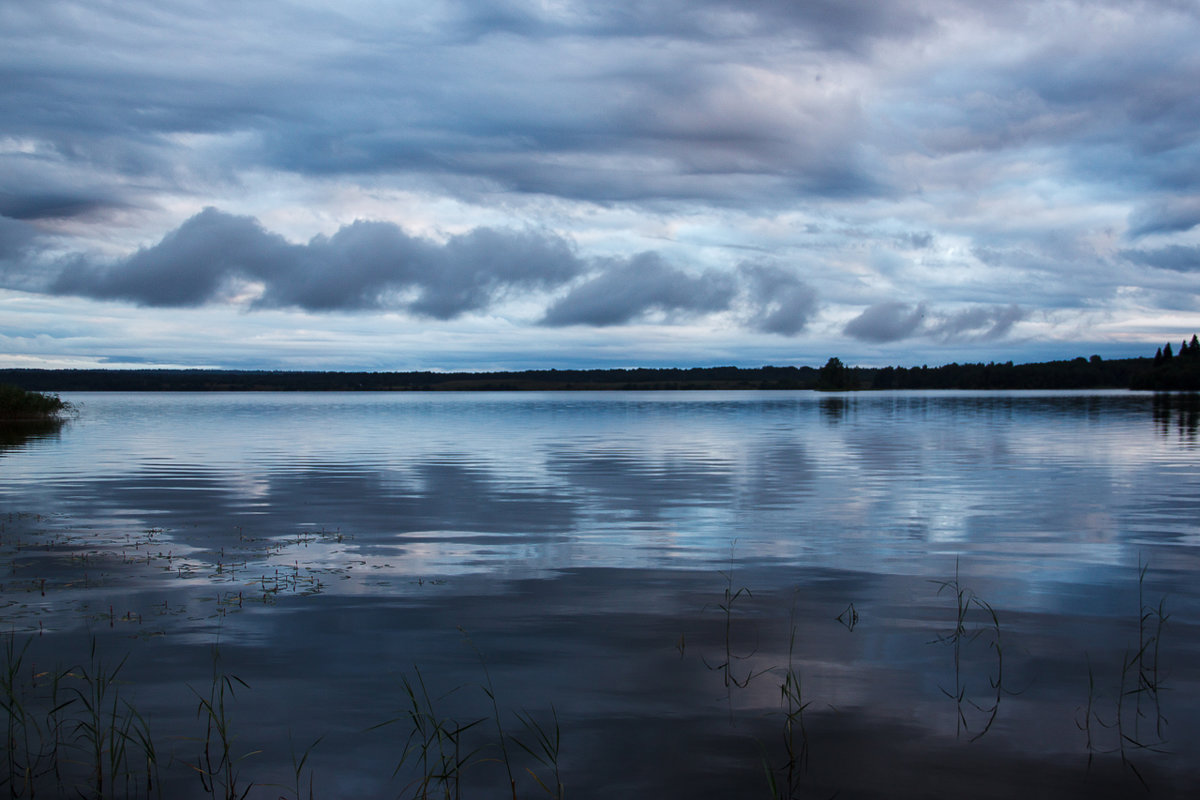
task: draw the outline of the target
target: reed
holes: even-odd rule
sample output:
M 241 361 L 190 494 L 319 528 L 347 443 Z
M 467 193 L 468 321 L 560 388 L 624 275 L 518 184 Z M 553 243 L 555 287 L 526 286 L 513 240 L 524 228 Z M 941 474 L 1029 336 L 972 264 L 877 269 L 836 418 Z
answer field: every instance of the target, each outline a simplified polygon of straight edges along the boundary
M 411 791 L 411 797 L 425 799 L 433 797 L 458 800 L 462 797 L 461 775 L 476 754 L 476 750 L 465 750 L 464 734 L 484 722 L 485 718 L 478 718 L 464 724 L 440 715 L 420 669 L 414 666 L 415 683 L 403 674 L 401 680 L 407 704 L 398 716 L 373 726 L 369 730 L 380 729 L 405 720 L 409 725 L 409 732 L 399 759 L 393 772 L 393 777 L 402 773 L 407 765 L 414 764 L 419 767 L 419 774 L 401 790 L 401 795 Z M 438 698 L 438 701 L 455 692 L 457 688 Z
M 498 744 L 513 800 L 516 800 L 516 783 L 513 773 L 507 742 L 507 738 L 504 729 L 494 687 L 486 660 L 481 652 L 470 638 L 465 629 L 460 626 L 459 630 L 468 646 L 475 652 L 484 673 L 485 683 L 481 687 L 488 698 L 492 709 L 492 718 L 495 724 L 498 737 Z
M 752 658 L 757 651 L 741 654 L 736 653 L 733 644 L 733 621 L 735 614 L 735 605 L 742 596 L 750 598 L 754 597 L 745 585 L 734 590 L 734 552 L 736 540 L 731 543 L 729 570 L 718 573 L 725 579 L 722 600 L 715 604 L 723 617 L 723 630 L 724 660 L 716 664 L 711 664 L 701 656 L 703 663 L 711 670 L 721 672 L 724 686 L 727 690 L 732 687 L 745 688 L 753 678 L 761 674 L 749 669 L 744 677 L 739 678 L 734 670 L 735 662 Z M 681 657 L 683 651 L 680 645 Z
M 204 791 L 215 796 L 219 794 L 226 800 L 244 800 L 253 786 L 253 781 L 239 792 L 240 763 L 261 751 L 251 751 L 238 755 L 233 751 L 237 737 L 233 730 L 229 705 L 236 697 L 236 686 L 249 689 L 249 685 L 240 678 L 225 671 L 222 666 L 219 645 L 215 643 L 212 649 L 212 675 L 207 696 L 189 686 L 198 701 L 196 714 L 205 724 L 202 751 L 192 768 L 198 773 Z
M 116 797 L 118 781 L 128 777 L 128 745 L 132 735 L 132 717 L 126 711 L 128 704 L 123 705 L 117 680 L 128 656 L 122 658 L 114 666 L 110 666 L 97 651 L 96 641 L 93 637 L 89 663 L 78 668 L 79 683 L 70 688 L 82 713 L 74 722 L 75 740 L 84 752 L 89 771 L 90 787 L 96 798 Z
M 812 701 L 804 699 L 802 677 L 794 662 L 798 626 L 795 619 L 796 611 L 794 604 L 791 613 L 787 663 L 783 680 L 780 684 L 780 703 L 785 712 L 782 736 L 785 758 L 783 765 L 777 770 L 773 769 L 765 755 L 763 760 L 770 796 L 775 800 L 784 800 L 801 796 L 803 776 L 807 773 L 809 754 L 809 738 L 804 719 L 804 713 Z
M 155 796 L 161 797 L 161 782 L 159 770 L 159 758 L 157 749 L 148 723 L 134 707 L 127 703 L 127 711 L 131 722 L 125 735 L 141 750 L 143 766 L 141 776 L 145 782 L 145 794 L 147 798 Z
M 553 728 L 545 728 L 527 711 L 515 713 L 526 732 L 532 738 L 530 744 L 514 737 L 515 743 L 531 756 L 540 764 L 549 769 L 553 774 L 553 788 L 549 785 L 532 769 L 527 767 L 526 770 L 538 785 L 548 794 L 558 800 L 565 798 L 565 789 L 560 770 L 559 762 L 561 750 L 561 730 L 556 709 L 551 705 Z
M 971 731 L 966 709 L 972 708 L 984 719 L 968 741 L 973 742 L 981 738 L 989 732 L 998 715 L 1002 698 L 1006 691 L 1003 686 L 1003 650 L 999 617 L 994 607 L 960 581 L 959 559 L 956 558 L 953 579 L 930 581 L 938 586 L 937 595 L 948 591 L 954 599 L 954 628 L 950 633 L 939 635 L 934 642 L 952 645 L 953 655 L 954 689 L 938 686 L 944 694 L 955 701 L 956 719 L 956 736 Z M 962 665 L 963 649 L 986 633 L 989 635 L 989 647 L 994 653 L 995 677 L 988 676 L 990 691 L 988 705 L 977 702 L 968 694 L 968 688 Z M 986 614 L 986 623 L 971 630 L 968 626 L 968 619 L 972 608 Z
M 279 788 L 291 788 L 292 800 L 302 800 L 304 793 L 303 788 L 305 767 L 311 754 L 324 739 L 324 735 L 317 737 L 302 753 L 297 754 L 294 743 L 289 735 L 289 746 L 293 776 L 293 782 L 290 787 L 274 784 Z M 314 800 L 315 794 L 313 771 L 310 769 L 308 773 L 308 800 Z M 280 800 L 287 800 L 284 796 L 280 794 Z
M 1137 673 L 1136 688 L 1133 693 L 1135 698 L 1135 738 L 1140 739 L 1139 723 L 1147 714 L 1142 710 L 1144 702 L 1153 709 L 1155 736 L 1160 741 L 1164 739 L 1164 731 L 1167 721 L 1161 710 L 1160 693 L 1162 678 L 1160 671 L 1160 648 L 1163 629 L 1170 615 L 1165 612 L 1165 596 L 1154 606 L 1145 602 L 1145 580 L 1149 565 L 1142 563 L 1139 557 L 1138 597 L 1139 619 L 1138 649 L 1136 656 L 1136 664 L 1131 666 Z
M 40 757 L 40 747 L 35 745 L 33 739 L 40 736 L 27 704 L 27 694 L 22 679 L 25 657 L 30 643 L 28 639 L 21 647 L 17 646 L 14 634 L 8 633 L 4 640 L 4 664 L 0 676 L 0 707 L 5 713 L 5 776 L 0 777 L 11 798 L 22 797 L 31 792 Z
M 1088 660 L 1088 693 L 1082 721 L 1076 718 L 1076 725 L 1085 735 L 1089 771 L 1097 754 L 1116 754 L 1122 763 L 1145 789 L 1150 790 L 1150 786 L 1134 760 L 1134 754 L 1162 754 L 1167 752 L 1166 728 L 1168 721 L 1162 709 L 1161 699 L 1166 675 L 1160 664 L 1161 642 L 1165 625 L 1170 616 L 1166 611 L 1166 600 L 1164 596 L 1155 604 L 1146 603 L 1146 577 L 1149 565 L 1139 559 L 1138 569 L 1137 612 L 1138 629 L 1136 649 L 1126 649 L 1122 655 L 1109 720 L 1104 719 L 1099 706 L 1104 697 L 1098 688 L 1090 656 Z M 1093 722 L 1102 730 L 1112 730 L 1116 742 L 1105 749 L 1096 743 L 1098 731 L 1093 728 Z M 1141 721 L 1153 716 L 1154 733 L 1143 730 Z

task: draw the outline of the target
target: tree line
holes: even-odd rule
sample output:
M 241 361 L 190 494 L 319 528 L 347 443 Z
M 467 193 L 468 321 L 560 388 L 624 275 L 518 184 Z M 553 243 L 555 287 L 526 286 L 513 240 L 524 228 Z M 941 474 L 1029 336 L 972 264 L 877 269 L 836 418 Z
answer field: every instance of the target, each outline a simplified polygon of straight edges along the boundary
M 911 389 L 951 389 L 984 390 L 1131 388 L 1135 389 L 1200 391 L 1200 341 L 1194 336 L 1180 344 L 1177 352 L 1170 344 L 1159 348 L 1154 357 L 1103 360 L 1100 356 L 1024 364 L 990 362 L 911 367 L 851 367 L 832 357 L 820 369 L 804 366 L 661 368 L 471 372 L 380 372 L 146 369 L 116 370 L 89 369 L 75 370 L 0 369 L 0 382 L 35 391 L 499 391 L 528 390 L 758 390 L 813 389 L 828 391 Z
M 1173 353 L 1170 342 L 1157 350 L 1151 368 L 1139 374 L 1133 383 L 1131 388 L 1165 391 L 1200 391 L 1200 339 L 1194 334 L 1189 341 L 1185 340 L 1180 344 L 1178 353 Z

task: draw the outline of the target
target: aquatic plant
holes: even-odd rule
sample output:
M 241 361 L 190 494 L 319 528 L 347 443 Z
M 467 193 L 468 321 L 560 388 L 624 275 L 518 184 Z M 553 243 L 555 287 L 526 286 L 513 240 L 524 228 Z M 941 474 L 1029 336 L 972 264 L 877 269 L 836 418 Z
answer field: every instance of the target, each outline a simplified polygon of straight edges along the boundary
M 221 665 L 220 644 L 214 644 L 212 650 L 212 676 L 207 696 L 188 686 L 198 700 L 197 715 L 205 724 L 202 751 L 192 768 L 198 773 L 204 791 L 215 796 L 219 793 L 226 800 L 243 800 L 253 786 L 253 781 L 239 793 L 240 763 L 261 751 L 250 751 L 236 756 L 234 752 L 235 736 L 228 704 L 236 697 L 236 685 L 249 689 L 249 685 L 238 676 L 227 673 Z
M 296 752 L 295 745 L 289 733 L 289 748 L 293 777 L 293 782 L 290 788 L 279 784 L 271 784 L 278 788 L 291 789 L 292 795 L 292 800 L 302 800 L 304 793 L 302 788 L 304 779 L 304 770 L 311 754 L 324 739 L 324 735 L 317 737 L 301 754 Z M 313 772 L 310 768 L 308 775 L 308 800 L 313 800 L 315 793 Z M 282 794 L 279 800 L 287 800 Z
M 1104 697 L 1098 688 L 1093 665 L 1088 656 L 1088 692 L 1082 720 L 1076 719 L 1076 725 L 1086 736 L 1087 763 L 1089 771 L 1097 754 L 1117 754 L 1121 762 L 1145 788 L 1149 789 L 1148 783 L 1133 759 L 1133 752 L 1165 754 L 1167 718 L 1162 710 L 1161 696 L 1165 674 L 1160 665 L 1160 647 L 1164 627 L 1170 615 L 1166 612 L 1165 597 L 1160 598 L 1157 604 L 1148 604 L 1145 599 L 1145 582 L 1149 566 L 1138 560 L 1138 634 L 1136 650 L 1125 650 L 1121 659 L 1116 691 L 1112 701 L 1111 715 L 1108 721 L 1103 718 L 1099 706 Z M 1093 729 L 1093 723 L 1115 733 L 1115 744 L 1104 749 L 1097 745 L 1097 731 Z M 1142 720 L 1152 717 L 1154 722 L 1153 735 L 1142 730 Z
M 845 610 L 843 610 L 835 619 L 849 630 L 851 633 L 857 625 L 860 619 L 859 614 L 852 601 L 850 602 Z
M 956 735 L 971 731 L 965 708 L 969 706 L 984 716 L 982 724 L 969 741 L 976 741 L 988 733 L 997 717 L 1003 693 L 1003 651 L 999 618 L 994 608 L 961 582 L 959 575 L 959 561 L 956 557 L 954 577 L 948 580 L 932 580 L 938 586 L 937 595 L 948 592 L 953 596 L 955 604 L 954 629 L 948 634 L 939 635 L 935 641 L 951 645 L 953 650 L 954 690 L 939 686 L 944 695 L 956 701 Z M 990 636 L 989 647 L 995 654 L 995 678 L 989 675 L 988 681 L 993 694 L 989 696 L 990 705 L 979 704 L 969 695 L 962 668 L 962 652 L 964 647 L 986 633 Z M 972 608 L 983 611 L 987 616 L 987 623 L 970 631 L 966 622 Z
M 93 798 L 154 796 L 160 790 L 158 754 L 148 723 L 122 693 L 120 676 L 129 655 L 113 664 L 105 659 L 93 638 L 88 661 L 70 669 L 38 670 L 30 665 L 28 682 L 21 678 L 32 637 L 18 647 L 15 635 L 9 633 L 4 642 L 4 666 L 0 673 L 0 703 L 6 715 L 4 766 L 8 769 L 0 784 L 7 787 L 10 798 L 32 797 L 49 792 L 60 797 L 72 792 Z
M 393 771 L 393 777 L 399 775 L 408 764 L 415 763 L 419 768 L 419 773 L 402 791 L 402 795 L 411 789 L 413 798 L 441 797 L 447 800 L 461 797 L 461 774 L 474 757 L 477 751 L 465 749 L 464 734 L 484 721 L 482 717 L 463 724 L 450 717 L 441 716 L 419 668 L 414 665 L 415 683 L 405 675 L 400 676 L 407 704 L 399 716 L 373 726 L 369 730 L 379 729 L 407 720 L 410 729 L 400 756 Z M 438 698 L 439 701 L 459 690 L 456 688 Z
M 701 656 L 703 663 L 711 670 L 721 672 L 724 686 L 727 690 L 732 687 L 745 688 L 753 678 L 760 674 L 750 670 L 740 680 L 734 672 L 735 662 L 752 658 L 756 650 L 743 654 L 735 653 L 733 643 L 733 623 L 735 603 L 742 597 L 752 597 L 750 590 L 744 586 L 734 590 L 734 551 L 736 544 L 736 539 L 730 545 L 730 559 L 728 571 L 723 571 L 719 573 L 725 580 L 722 600 L 715 605 L 723 616 L 724 661 L 716 664 L 710 664 Z M 679 650 L 683 653 L 681 637 Z
M 22 679 L 24 659 L 30 643 L 28 638 L 21 647 L 16 646 L 15 635 L 10 633 L 5 636 L 3 668 L 0 672 L 0 708 L 5 712 L 4 753 L 5 775 L 0 777 L 0 784 L 7 787 L 10 798 L 23 797 L 32 792 L 33 781 L 39 773 L 42 758 L 40 732 L 28 706 L 27 691 Z
M 499 737 L 498 742 L 510 789 L 515 800 L 516 796 L 516 783 L 513 773 L 505 734 L 494 687 L 486 661 L 481 651 L 476 647 L 464 628 L 460 626 L 459 630 L 468 646 L 475 652 L 483 671 L 486 683 L 480 686 L 488 698 L 492 709 L 492 717 Z
M 403 748 L 392 774 L 396 777 L 407 771 L 414 776 L 401 788 L 401 795 L 424 800 L 435 797 L 450 800 L 462 797 L 465 774 L 469 768 L 489 763 L 503 765 L 504 796 L 518 797 L 516 751 L 510 745 L 529 755 L 543 772 L 531 765 L 523 769 L 542 791 L 558 800 L 565 796 L 565 784 L 560 767 L 562 732 L 556 707 L 550 706 L 551 724 L 543 724 L 527 709 L 512 712 L 521 727 L 521 734 L 513 735 L 504 725 L 504 713 L 485 658 L 464 629 L 460 628 L 464 641 L 474 651 L 484 675 L 484 682 L 476 685 L 485 697 L 490 713 L 462 721 L 443 712 L 445 701 L 469 687 L 462 684 L 440 694 L 432 693 L 420 668 L 414 665 L 412 678 L 403 673 L 400 677 L 405 702 L 398 715 L 368 729 L 377 730 L 400 724 L 409 728 Z M 496 738 L 489 741 L 484 732 L 487 727 L 494 728 Z
M 553 721 L 552 729 L 545 728 L 528 712 L 515 712 L 528 735 L 533 737 L 531 745 L 514 736 L 514 741 L 540 764 L 550 769 L 553 774 L 553 786 L 548 785 L 533 769 L 527 767 L 526 770 L 534 780 L 545 792 L 558 800 L 563 800 L 566 792 L 559 765 L 562 735 L 556 709 L 551 705 L 551 714 Z
M 767 757 L 763 756 L 763 764 L 767 779 L 770 796 L 775 800 L 783 800 L 800 796 L 802 779 L 808 768 L 809 748 L 809 738 L 804 719 L 804 713 L 812 701 L 804 699 L 801 674 L 794 664 L 794 658 L 798 626 L 795 619 L 796 610 L 794 603 L 791 612 L 787 663 L 780 687 L 780 702 L 784 712 L 782 737 L 785 756 L 782 766 L 777 770 L 772 768 Z
M 76 739 L 84 748 L 90 768 L 92 788 L 97 797 L 111 796 L 117 779 L 126 763 L 129 720 L 121 714 L 119 691 L 116 680 L 127 659 L 123 658 L 111 667 L 96 653 L 96 643 L 93 638 L 90 664 L 78 668 L 81 683 L 71 688 L 83 712 L 81 717 L 75 720 L 74 729 Z

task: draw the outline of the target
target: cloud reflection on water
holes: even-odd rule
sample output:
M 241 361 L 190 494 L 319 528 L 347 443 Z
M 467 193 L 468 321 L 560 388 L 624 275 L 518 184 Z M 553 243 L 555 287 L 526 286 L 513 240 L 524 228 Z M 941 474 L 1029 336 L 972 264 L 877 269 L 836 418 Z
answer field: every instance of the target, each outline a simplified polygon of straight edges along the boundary
M 1144 591 L 1152 600 L 1166 594 L 1174 615 L 1162 641 L 1170 675 L 1171 757 L 1138 762 L 1168 797 L 1195 776 L 1199 686 L 1192 542 L 1200 475 L 1178 440 L 1157 435 L 1149 399 L 856 396 L 832 419 L 809 394 L 701 398 L 585 397 L 350 399 L 333 415 L 317 398 L 236 398 L 261 408 L 226 417 L 211 397 L 191 407 L 194 423 L 169 398 L 145 397 L 178 419 L 130 433 L 106 422 L 105 397 L 56 445 L 6 453 L 20 477 L 0 490 L 8 509 L 62 512 L 56 519 L 10 518 L 4 554 L 14 565 L 5 617 L 11 626 L 51 631 L 38 645 L 51 661 L 83 646 L 90 631 L 112 650 L 131 649 L 131 680 L 168 728 L 187 727 L 177 689 L 204 679 L 204 650 L 219 635 L 229 661 L 252 686 L 238 710 L 267 745 L 265 772 L 287 766 L 279 743 L 333 732 L 316 756 L 330 784 L 378 795 L 396 758 L 397 742 L 362 735 L 399 705 L 398 679 L 418 667 L 443 691 L 466 686 L 446 703 L 465 718 L 487 712 L 480 697 L 481 666 L 459 626 L 485 657 L 507 709 L 558 710 L 566 730 L 572 796 L 608 796 L 622 785 L 633 793 L 714 796 L 760 792 L 763 748 L 779 763 L 779 682 L 795 622 L 793 665 L 804 678 L 812 745 L 808 790 L 861 797 L 897 781 L 918 790 L 931 773 L 962 793 L 1027 790 L 1062 796 L 1118 795 L 1134 784 L 1105 758 L 1090 778 L 1079 720 L 1092 664 L 1110 720 L 1122 660 L 1137 643 L 1137 564 L 1151 563 Z M 959 675 L 944 637 L 954 628 L 954 600 L 937 589 L 959 569 L 963 582 L 999 611 L 1005 686 L 995 726 L 970 746 L 996 696 L 997 657 L 986 635 L 962 643 Z M 313 425 L 294 459 L 282 458 L 275 436 L 298 421 Z M 742 687 L 724 685 L 719 665 L 733 657 L 739 679 L 759 673 Z M 723 590 L 742 588 L 726 639 Z M 852 601 L 862 619 L 851 633 L 835 619 Z M 985 633 L 988 620 L 976 607 L 967 628 Z M 44 598 L 33 579 L 51 577 Z M 962 685 L 963 703 L 945 693 Z M 1115 733 L 1096 727 L 1107 747 Z

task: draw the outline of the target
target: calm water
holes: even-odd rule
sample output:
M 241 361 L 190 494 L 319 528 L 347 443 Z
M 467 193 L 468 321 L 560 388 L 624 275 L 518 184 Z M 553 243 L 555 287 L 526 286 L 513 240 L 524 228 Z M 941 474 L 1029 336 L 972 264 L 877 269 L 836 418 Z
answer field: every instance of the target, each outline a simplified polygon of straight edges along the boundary
M 463 796 L 510 797 L 505 753 L 520 797 L 546 796 L 529 770 L 552 788 L 555 772 L 517 746 L 518 739 L 542 756 L 533 725 L 562 732 L 557 769 L 569 797 L 771 797 L 813 797 L 1193 796 L 1200 786 L 1200 445 L 1196 402 L 1134 394 L 906 393 L 838 396 L 794 393 L 257 394 L 74 394 L 80 414 L 60 430 L 0 439 L 2 624 L 26 650 L 18 691 L 42 716 L 52 702 L 45 672 L 127 659 L 113 689 L 150 723 L 165 797 L 206 796 L 197 772 L 205 729 L 196 707 L 212 686 L 214 644 L 222 670 L 241 679 L 226 714 L 238 761 L 238 785 L 260 798 L 294 797 L 293 757 L 322 735 L 303 768 L 301 791 L 319 797 L 413 797 L 421 776 L 440 771 L 411 757 L 398 768 L 412 729 L 406 685 L 429 690 L 420 719 L 450 729 L 483 719 L 459 736 Z M 63 779 L 42 775 L 43 795 L 89 779 L 77 762 Z M 84 763 L 73 727 L 60 747 Z M 143 783 L 120 783 L 120 793 L 145 794 Z

